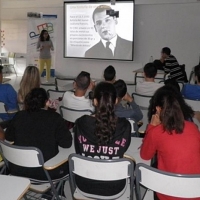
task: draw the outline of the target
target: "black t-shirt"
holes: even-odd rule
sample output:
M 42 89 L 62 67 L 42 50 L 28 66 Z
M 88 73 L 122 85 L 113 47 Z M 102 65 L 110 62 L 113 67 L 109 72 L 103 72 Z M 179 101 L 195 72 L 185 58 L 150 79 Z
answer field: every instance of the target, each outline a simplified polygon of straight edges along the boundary
M 40 149 L 43 154 L 44 162 L 55 156 L 58 152 L 58 146 L 65 148 L 69 148 L 72 143 L 72 138 L 71 134 L 68 129 L 63 118 L 57 113 L 52 111 L 46 110 L 41 109 L 40 111 L 34 112 L 22 111 L 18 112 L 12 120 L 9 126 L 6 131 L 5 136 L 6 140 L 10 141 L 14 141 L 14 144 L 20 146 L 27 146 L 36 147 Z M 11 165 L 11 170 L 13 174 L 20 176 L 25 176 L 37 179 L 42 179 L 40 180 L 47 179 L 42 169 L 38 168 L 30 169 L 20 167 L 15 165 Z M 50 172 L 52 178 L 57 178 L 63 176 L 63 171 L 67 171 L 63 168 L 57 169 Z
M 76 152 L 84 156 L 101 159 L 113 159 L 122 158 L 124 154 L 127 150 L 130 144 L 131 138 L 131 126 L 129 122 L 124 118 L 118 118 L 115 133 L 112 140 L 109 144 L 105 145 L 98 145 L 98 140 L 95 134 L 95 126 L 96 118 L 94 117 L 85 115 L 80 118 L 76 121 L 74 129 L 75 137 L 75 146 Z M 83 191 L 87 193 L 103 195 L 114 195 L 121 191 L 125 185 L 125 180 L 115 181 L 103 182 L 105 181 L 96 181 L 88 179 L 83 178 L 79 176 L 76 176 L 77 187 Z

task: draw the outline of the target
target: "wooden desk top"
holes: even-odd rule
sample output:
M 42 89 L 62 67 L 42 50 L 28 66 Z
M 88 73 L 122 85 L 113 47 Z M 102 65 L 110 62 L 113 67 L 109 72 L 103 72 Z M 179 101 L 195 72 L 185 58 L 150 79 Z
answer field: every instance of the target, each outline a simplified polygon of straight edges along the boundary
M 15 176 L 4 175 L 0 175 L 0 195 L 2 200 L 17 200 L 21 199 L 28 189 L 29 189 L 30 185 L 30 180 L 26 178 L 23 178 Z

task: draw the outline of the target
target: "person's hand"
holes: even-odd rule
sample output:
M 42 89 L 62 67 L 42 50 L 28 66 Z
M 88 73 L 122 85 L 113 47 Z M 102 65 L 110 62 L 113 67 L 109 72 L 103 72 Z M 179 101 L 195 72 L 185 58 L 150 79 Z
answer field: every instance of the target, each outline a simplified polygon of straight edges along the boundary
M 126 94 L 123 98 L 123 100 L 129 102 L 129 103 L 133 101 L 133 98 L 128 94 L 130 93 L 126 93 Z
M 95 81 L 92 81 L 91 79 L 90 84 L 88 88 L 89 90 L 93 90 L 95 87 Z
M 156 114 L 152 115 L 152 116 L 150 124 L 154 126 L 156 126 L 160 124 L 161 123 L 159 114 Z
M 161 56 L 160 60 L 163 64 L 165 60 L 163 57 L 162 58 Z

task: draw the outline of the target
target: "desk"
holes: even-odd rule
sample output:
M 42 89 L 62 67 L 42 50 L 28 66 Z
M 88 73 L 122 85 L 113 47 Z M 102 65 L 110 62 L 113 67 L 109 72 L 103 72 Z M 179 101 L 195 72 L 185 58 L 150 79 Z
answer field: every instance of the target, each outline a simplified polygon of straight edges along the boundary
M 21 199 L 26 192 L 29 188 L 30 184 L 30 180 L 28 179 L 14 176 L 4 175 L 0 175 L 0 195 L 2 200 L 17 200 Z
M 44 167 L 47 169 L 52 169 L 52 166 L 54 166 L 67 161 L 70 154 L 75 153 L 74 142 L 73 140 L 72 146 L 69 148 L 63 148 L 59 147 L 59 152 L 55 157 L 51 159 L 46 162 L 45 161 Z M 131 139 L 131 143 L 126 153 L 125 154 L 129 156 L 130 156 L 135 159 L 136 163 L 144 163 L 148 165 L 150 165 L 150 160 L 147 161 L 142 159 L 140 156 L 140 151 L 139 147 L 141 146 L 143 138 L 132 137 Z
M 133 83 L 137 84 L 137 78 L 143 78 L 144 77 L 143 74 L 143 68 L 141 68 L 133 71 L 135 74 L 134 80 L 135 82 Z M 155 79 L 163 80 L 164 82 L 166 74 L 163 70 L 157 70 L 157 74 L 156 76 Z M 161 77 L 158 77 L 157 75 L 161 75 Z M 138 74 L 142 74 L 143 75 L 138 75 Z

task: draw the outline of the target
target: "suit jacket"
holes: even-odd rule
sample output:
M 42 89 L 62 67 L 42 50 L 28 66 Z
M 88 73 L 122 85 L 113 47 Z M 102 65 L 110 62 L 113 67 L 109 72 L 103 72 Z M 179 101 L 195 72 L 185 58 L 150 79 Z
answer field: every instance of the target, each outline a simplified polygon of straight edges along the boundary
M 96 44 L 85 52 L 85 57 L 90 58 L 110 59 L 128 60 L 132 60 L 133 51 L 132 53 L 133 46 L 133 42 L 126 40 L 118 36 L 117 37 L 116 45 L 114 53 L 114 57 L 110 58 L 107 58 L 106 51 L 104 46 L 101 40 Z

